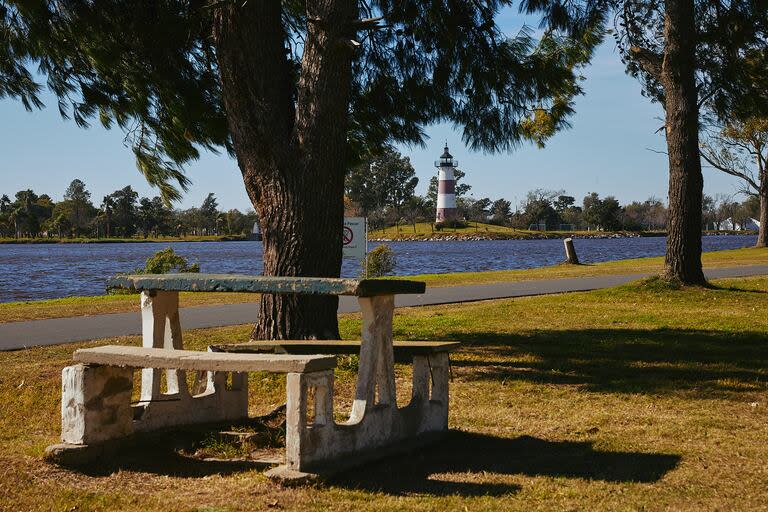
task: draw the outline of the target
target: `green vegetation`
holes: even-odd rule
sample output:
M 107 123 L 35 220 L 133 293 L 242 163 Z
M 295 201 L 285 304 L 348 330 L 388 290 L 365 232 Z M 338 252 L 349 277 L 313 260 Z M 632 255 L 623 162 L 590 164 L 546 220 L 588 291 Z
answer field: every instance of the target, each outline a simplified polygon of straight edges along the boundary
M 60 371 L 76 348 L 108 343 L 139 344 L 138 336 L 0 354 L 0 403 L 5 404 L 0 420 L 0 459 L 5 467 L 0 483 L 0 509 L 40 511 L 59 510 L 250 510 L 257 509 L 326 510 L 551 510 L 751 510 L 767 501 L 765 461 L 768 456 L 768 367 L 768 317 L 760 313 L 768 308 L 768 277 L 717 281 L 714 288 L 649 289 L 647 285 L 635 284 L 604 291 L 400 310 L 394 318 L 396 339 L 461 340 L 465 346 L 452 357 L 450 436 L 440 445 L 376 463 L 312 488 L 282 488 L 269 483 L 258 470 L 236 462 L 205 462 L 174 454 L 169 445 L 152 446 L 153 453 L 123 454 L 85 472 L 65 470 L 41 462 L 43 448 L 57 439 L 59 428 Z M 266 375 L 252 374 L 251 413 L 267 413 L 283 401 L 284 380 Z M 248 339 L 250 325 L 186 332 L 186 346 L 202 351 L 208 344 Z M 354 372 L 337 372 L 338 411 L 347 411 L 353 395 Z M 360 316 L 344 315 L 339 323 L 345 339 L 359 335 Z M 211 437 L 201 448 L 219 456 L 240 454 Z M 406 402 L 408 367 L 397 365 L 398 400 Z
M 186 258 L 175 253 L 173 249 L 169 248 L 159 251 L 147 259 L 144 269 L 137 269 L 135 273 L 158 274 L 165 274 L 171 272 L 194 273 L 199 273 L 200 269 L 199 264 L 195 263 L 190 265 Z
M 430 287 L 534 280 L 645 273 L 660 273 L 663 267 L 663 257 L 652 257 L 582 265 L 558 265 L 532 269 L 479 272 L 467 272 L 388 277 L 392 279 L 414 279 L 424 281 Z M 131 311 L 135 311 L 138 306 L 138 301 L 135 296 L 109 296 L 79 297 L 34 301 L 0 303 L 0 323 L 5 322 Z M 746 248 L 735 250 L 704 253 L 702 257 L 705 268 L 713 268 L 764 265 L 768 263 L 768 248 Z M 181 307 L 233 303 L 256 302 L 260 299 L 257 294 L 227 293 L 180 293 Z
M 655 231 L 635 232 L 615 231 L 562 231 L 558 230 L 536 231 L 525 229 L 519 229 L 503 225 L 492 224 L 472 221 L 466 223 L 466 227 L 444 227 L 436 229 L 435 224 L 427 222 L 419 222 L 412 224 L 404 223 L 370 231 L 369 239 L 415 240 L 437 238 L 446 238 L 456 236 L 463 238 L 518 239 L 560 238 L 572 235 L 586 237 L 640 236 L 664 236 L 664 232 Z
M 396 264 L 396 259 L 394 253 L 389 246 L 385 244 L 381 244 L 369 253 L 367 255 L 367 260 L 365 264 L 364 272 L 365 278 L 376 278 L 381 277 L 393 272 Z
M 214 194 L 209 193 L 199 208 L 182 210 L 169 208 L 159 196 L 152 198 L 141 198 L 129 185 L 104 197 L 99 208 L 94 205 L 84 182 L 75 178 L 64 193 L 63 200 L 56 203 L 48 194 L 37 195 L 33 190 L 23 190 L 16 193 L 13 201 L 6 195 L 0 195 L 0 243 L 103 242 L 174 240 L 216 240 L 244 239 L 251 230 L 258 217 L 253 211 L 242 213 L 236 209 L 220 211 Z

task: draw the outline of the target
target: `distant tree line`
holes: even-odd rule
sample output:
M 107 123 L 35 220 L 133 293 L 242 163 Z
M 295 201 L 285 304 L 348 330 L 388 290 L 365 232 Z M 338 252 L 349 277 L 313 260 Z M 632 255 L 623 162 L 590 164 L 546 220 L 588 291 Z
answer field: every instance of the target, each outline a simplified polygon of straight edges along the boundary
M 128 185 L 104 197 L 97 207 L 83 181 L 75 178 L 67 188 L 61 201 L 56 202 L 47 194 L 38 195 L 32 190 L 23 190 L 16 193 L 13 200 L 6 194 L 0 195 L 0 236 L 20 238 L 76 238 L 80 237 L 97 238 L 120 238 L 172 236 L 236 235 L 249 233 L 257 219 L 254 211 L 250 210 L 244 213 L 236 209 L 221 211 L 214 193 L 209 193 L 200 206 L 183 210 L 169 208 L 160 197 L 147 198 L 141 196 Z
M 622 205 L 614 196 L 601 197 L 597 192 L 588 193 L 578 204 L 575 197 L 567 195 L 563 190 L 536 189 L 528 192 L 520 204 L 514 205 L 507 199 L 476 198 L 470 195 L 471 186 L 463 182 L 465 172 L 455 169 L 458 218 L 466 223 L 481 223 L 501 225 L 519 229 L 551 230 L 660 231 L 666 230 L 668 213 L 666 203 L 655 197 Z M 426 195 L 421 197 L 414 192 L 419 182 L 409 158 L 403 156 L 391 146 L 368 162 L 350 170 L 346 179 L 347 208 L 354 213 L 367 216 L 372 230 L 397 225 L 414 225 L 419 222 L 434 223 L 438 183 L 436 175 L 431 178 Z M 713 197 L 704 196 L 702 208 L 702 228 L 715 230 L 726 229 L 742 229 L 749 225 L 749 219 L 760 217 L 760 200 L 752 195 L 742 202 L 736 201 L 733 195 L 718 194 Z

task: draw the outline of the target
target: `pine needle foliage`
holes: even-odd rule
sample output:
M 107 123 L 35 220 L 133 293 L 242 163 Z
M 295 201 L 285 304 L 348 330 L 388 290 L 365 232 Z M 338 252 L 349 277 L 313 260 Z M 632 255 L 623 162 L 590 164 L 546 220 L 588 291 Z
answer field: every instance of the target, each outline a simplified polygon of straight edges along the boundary
M 361 20 L 349 21 L 355 49 L 348 141 L 350 165 L 371 149 L 390 143 L 424 144 L 424 127 L 433 122 L 450 122 L 462 130 L 464 142 L 472 148 L 491 152 L 511 150 L 526 139 L 540 145 L 559 130 L 567 127 L 575 96 L 582 93 L 579 71 L 601 39 L 600 13 L 581 21 L 579 37 L 568 37 L 557 28 L 547 30 L 537 38 L 528 26 L 506 35 L 497 24 L 500 12 L 514 4 L 504 0 L 461 1 L 381 0 L 358 3 Z M 0 0 L 5 39 L 1 42 L 6 76 L 0 84 L 0 95 L 19 97 L 27 104 L 37 106 L 37 85 L 32 82 L 26 66 L 35 63 L 58 99 L 60 114 L 85 127 L 96 120 L 106 128 L 117 127 L 126 132 L 125 143 L 134 152 L 138 169 L 168 202 L 177 200 L 189 184 L 183 166 L 199 157 L 201 150 L 233 152 L 218 74 L 216 49 L 211 36 L 215 10 L 231 0 L 212 2 L 201 0 Z M 294 75 L 292 101 L 296 101 L 300 80 L 301 61 L 308 24 L 323 22 L 308 18 L 305 3 L 289 0 L 281 2 L 285 51 Z M 25 40 L 25 48 L 19 53 L 17 40 Z

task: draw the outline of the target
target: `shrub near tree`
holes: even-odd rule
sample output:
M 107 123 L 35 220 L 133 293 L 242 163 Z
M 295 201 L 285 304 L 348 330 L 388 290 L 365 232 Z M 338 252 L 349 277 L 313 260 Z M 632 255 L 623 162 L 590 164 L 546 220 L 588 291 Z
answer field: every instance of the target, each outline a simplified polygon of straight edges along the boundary
M 199 273 L 200 269 L 199 264 L 195 263 L 190 265 L 187 259 L 182 256 L 175 253 L 173 249 L 169 247 L 156 253 L 147 260 L 143 269 L 139 269 L 134 273 L 147 274 L 187 273 Z
M 385 244 L 381 244 L 367 254 L 367 265 L 364 261 L 364 270 L 363 268 L 364 277 L 371 278 L 381 277 L 393 272 L 396 265 L 396 260 L 395 255 L 391 248 Z
M 178 254 L 170 247 L 155 253 L 147 259 L 143 268 L 137 268 L 130 273 L 135 274 L 157 274 L 180 273 L 200 273 L 200 268 L 198 263 L 190 264 L 186 258 Z M 111 288 L 106 291 L 111 295 L 123 295 L 136 293 L 129 289 L 115 288 Z

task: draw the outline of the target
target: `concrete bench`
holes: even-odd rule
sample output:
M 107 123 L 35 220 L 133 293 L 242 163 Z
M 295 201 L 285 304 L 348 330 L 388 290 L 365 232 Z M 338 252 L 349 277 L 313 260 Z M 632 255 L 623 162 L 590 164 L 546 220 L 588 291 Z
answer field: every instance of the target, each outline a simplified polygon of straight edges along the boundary
M 360 340 L 275 340 L 273 341 L 251 341 L 246 343 L 213 345 L 208 348 L 215 352 L 242 353 L 307 354 L 358 354 L 362 344 Z M 459 348 L 461 344 L 455 341 L 443 342 L 421 341 L 392 341 L 395 362 L 402 363 L 410 363 L 414 357 L 423 356 L 435 356 L 443 352 L 450 352 Z
M 316 474 L 326 475 L 396 449 L 426 442 L 447 431 L 449 354 L 458 343 L 392 342 L 392 323 L 395 294 L 425 292 L 424 283 L 410 281 L 272 277 L 205 274 L 117 276 L 108 286 L 141 291 L 143 347 L 106 347 L 75 352 L 78 365 L 64 369 L 63 395 L 70 396 L 78 386 L 101 385 L 118 373 L 123 392 L 130 368 L 142 368 L 141 399 L 132 412 L 133 431 L 145 431 L 197 422 L 226 421 L 247 417 L 247 371 L 265 370 L 287 373 L 286 445 L 285 464 L 267 473 L 275 479 L 302 479 Z M 258 342 L 212 347 L 209 353 L 184 351 L 178 308 L 178 293 L 182 291 L 344 295 L 357 296 L 363 314 L 362 336 L 359 342 L 335 341 Z M 326 366 L 335 358 L 320 354 L 359 353 L 360 363 L 353 404 L 348 422 L 335 423 L 333 413 L 333 366 Z M 413 363 L 413 391 L 410 405 L 397 407 L 394 371 L 395 356 Z M 206 392 L 192 397 L 186 389 L 184 370 L 208 371 Z M 62 438 L 65 443 L 104 439 L 125 432 L 117 428 L 107 436 Z M 223 387 L 224 372 L 234 372 L 229 390 Z M 160 393 L 162 371 L 166 371 L 167 393 Z M 66 416 L 69 404 L 62 404 L 63 423 L 70 421 Z M 102 415 L 93 420 L 94 424 L 105 423 Z M 124 403 L 123 395 L 114 400 Z M 111 398 L 100 403 L 112 404 Z M 169 393 L 176 400 L 167 401 Z
M 254 354 L 263 353 L 292 355 L 325 354 L 360 354 L 358 377 L 350 419 L 342 424 L 326 419 L 333 418 L 333 375 L 321 376 L 296 376 L 289 378 L 287 391 L 296 409 L 288 409 L 288 428 L 292 436 L 286 436 L 286 465 L 270 470 L 267 475 L 284 480 L 300 478 L 308 472 L 327 475 L 372 459 L 427 443 L 440 437 L 448 428 L 449 353 L 461 345 L 457 342 L 394 341 L 381 338 L 379 346 L 361 341 L 337 340 L 305 341 L 259 341 L 211 346 L 208 350 L 236 354 L 249 353 Z M 412 385 L 410 402 L 402 408 L 397 405 L 393 362 L 412 363 Z M 308 411 L 307 391 L 314 392 L 315 402 L 314 411 Z M 313 414 L 324 419 L 308 423 L 299 419 Z M 328 409 L 318 411 L 318 402 Z
M 248 416 L 247 376 L 247 372 L 266 371 L 274 373 L 320 375 L 331 373 L 336 363 L 335 357 L 314 355 L 236 354 L 109 345 L 97 348 L 77 350 L 72 357 L 77 364 L 63 369 L 62 420 L 62 444 L 50 447 L 64 463 L 68 447 L 76 451 L 78 459 L 83 460 L 84 447 L 116 440 L 138 433 L 176 426 L 241 420 Z M 168 391 L 148 394 L 131 405 L 134 369 L 171 370 L 173 378 L 168 380 Z M 194 395 L 188 388 L 184 371 L 206 372 L 207 380 L 202 391 Z

